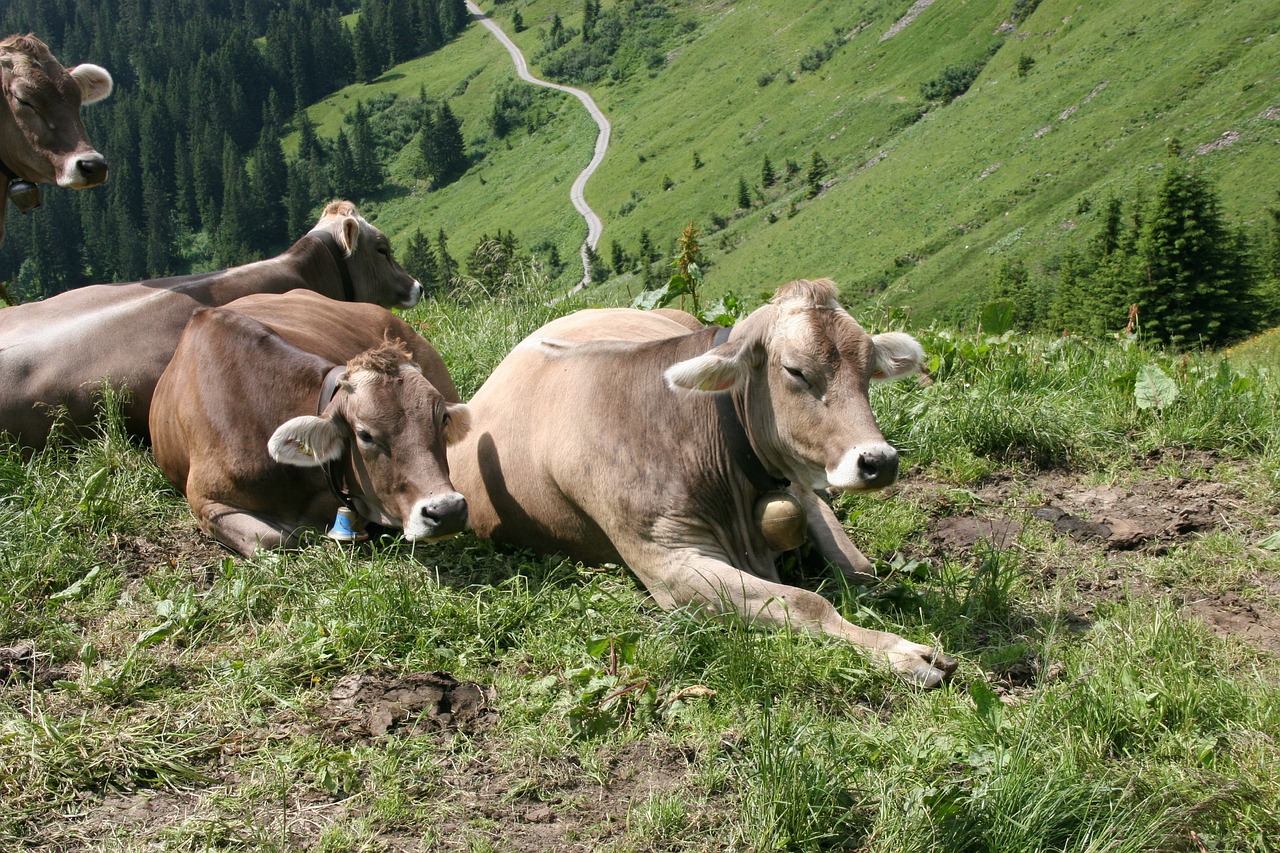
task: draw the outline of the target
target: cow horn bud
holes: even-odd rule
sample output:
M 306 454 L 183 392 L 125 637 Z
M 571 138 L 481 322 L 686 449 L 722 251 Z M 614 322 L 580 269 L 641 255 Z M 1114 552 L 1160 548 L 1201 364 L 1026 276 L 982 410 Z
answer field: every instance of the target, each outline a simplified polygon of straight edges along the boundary
M 756 502 L 754 509 L 756 522 L 760 529 L 767 544 L 772 550 L 781 552 L 797 548 L 805 542 L 807 531 L 807 519 L 805 509 L 794 496 L 784 491 L 773 491 L 762 495 Z

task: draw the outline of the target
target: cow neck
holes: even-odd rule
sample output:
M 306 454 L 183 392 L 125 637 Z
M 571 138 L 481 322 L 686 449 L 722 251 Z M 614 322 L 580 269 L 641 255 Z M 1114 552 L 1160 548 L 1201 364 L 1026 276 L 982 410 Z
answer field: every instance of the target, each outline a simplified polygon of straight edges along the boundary
M 343 252 L 333 235 L 326 230 L 318 230 L 311 233 L 320 243 L 326 247 L 338 268 L 343 290 L 344 300 L 348 302 L 355 302 L 354 287 L 350 272 Z
M 789 480 L 770 475 L 752 446 L 741 419 L 734 404 L 733 394 L 729 392 L 714 393 L 720 428 L 731 458 L 756 489 L 762 493 L 786 489 L 790 484 Z M 712 346 L 719 346 L 729 339 L 731 328 L 722 328 L 716 331 Z
M 323 468 L 330 491 L 340 502 L 354 513 L 359 514 L 347 491 L 345 481 L 346 460 L 347 454 L 344 443 L 344 451 L 338 459 L 323 463 Z M 346 365 L 338 365 L 328 371 L 322 383 L 317 409 L 317 414 L 322 416 L 336 395 L 341 380 L 346 374 Z

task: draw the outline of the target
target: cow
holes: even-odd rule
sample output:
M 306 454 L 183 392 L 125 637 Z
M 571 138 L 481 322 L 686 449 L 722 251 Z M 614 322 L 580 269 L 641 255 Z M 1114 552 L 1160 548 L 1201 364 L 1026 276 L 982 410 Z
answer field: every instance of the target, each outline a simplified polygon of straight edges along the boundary
M 450 484 L 445 445 L 465 435 L 470 419 L 437 352 L 401 320 L 380 307 L 344 305 L 301 290 L 284 296 L 251 296 L 225 307 L 197 309 L 193 314 L 156 388 L 150 416 L 155 461 L 168 479 L 186 495 L 200 529 L 239 555 L 251 556 L 260 548 L 296 547 L 310 528 L 322 530 L 343 504 L 382 526 L 402 528 L 408 540 L 445 538 L 465 529 L 467 501 Z
M 39 204 L 39 182 L 77 189 L 96 187 L 108 178 L 107 160 L 89 143 L 79 114 L 80 106 L 105 99 L 114 88 L 111 74 L 94 64 L 81 64 L 69 69 L 64 68 L 41 40 L 31 34 L 10 36 L 0 41 L 0 105 L 0 172 L 16 203 L 27 210 Z M 0 244 L 4 239 L 6 204 L 0 198 Z
M 155 384 L 171 357 L 188 319 L 195 308 L 219 306 L 253 293 L 283 293 L 303 287 L 335 299 L 408 307 L 415 305 L 422 295 L 422 285 L 394 260 L 387 237 L 361 217 L 349 201 L 330 202 L 311 231 L 280 256 L 219 271 L 136 282 L 86 286 L 41 301 L 0 309 L 0 408 L 0 430 L 26 449 L 42 448 L 56 419 L 73 431 L 93 422 L 97 397 L 104 384 L 128 391 L 121 410 L 127 432 L 147 440 L 148 412 Z
M 689 607 L 709 615 L 736 613 L 759 626 L 790 626 L 843 638 L 871 651 L 908 680 L 934 687 L 956 669 L 956 661 L 931 647 L 848 623 L 823 596 L 781 583 L 775 558 L 808 535 L 819 553 L 848 575 L 864 578 L 873 572 L 818 492 L 867 491 L 892 484 L 898 471 L 897 451 L 884 441 L 869 404 L 869 382 L 915 374 L 925 358 L 918 341 L 901 331 L 870 335 L 839 305 L 832 281 L 793 281 L 732 328 L 691 330 L 689 320 L 629 309 L 589 309 L 554 320 L 518 343 L 469 402 L 473 420 L 469 435 L 448 451 L 453 483 L 467 497 L 472 526 L 477 536 L 594 563 L 625 563 L 663 609 Z

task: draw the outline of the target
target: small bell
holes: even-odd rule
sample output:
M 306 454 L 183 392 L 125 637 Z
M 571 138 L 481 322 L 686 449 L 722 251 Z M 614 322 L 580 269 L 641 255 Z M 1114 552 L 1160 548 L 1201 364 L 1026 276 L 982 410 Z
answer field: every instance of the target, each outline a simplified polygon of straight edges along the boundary
M 346 506 L 338 508 L 334 523 L 326 535 L 330 538 L 340 542 L 356 542 L 368 540 L 369 536 L 356 513 Z
M 780 552 L 797 548 L 805 542 L 807 537 L 807 516 L 803 507 L 795 497 L 786 491 L 773 491 L 761 495 L 754 507 L 755 519 L 768 545 L 772 550 Z
M 23 214 L 28 213 L 41 205 L 41 192 L 38 184 L 20 179 L 14 179 L 8 186 L 8 197 Z

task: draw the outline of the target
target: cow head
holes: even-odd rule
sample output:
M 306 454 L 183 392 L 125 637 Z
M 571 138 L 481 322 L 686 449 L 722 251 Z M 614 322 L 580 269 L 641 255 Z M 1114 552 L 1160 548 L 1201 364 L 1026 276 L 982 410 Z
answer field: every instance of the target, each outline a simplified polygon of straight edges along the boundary
M 698 392 L 729 392 L 735 394 L 750 442 L 770 473 L 812 489 L 841 491 L 878 489 L 895 482 L 898 465 L 897 451 L 885 442 L 869 405 L 869 382 L 901 377 L 919 371 L 925 353 L 914 338 L 898 331 L 871 336 L 836 302 L 836 288 L 829 280 L 795 281 L 779 289 L 770 303 L 736 325 L 728 341 L 702 355 L 673 365 L 665 374 L 670 388 Z
M 112 76 L 100 66 L 85 64 L 66 69 L 53 57 L 46 45 L 33 35 L 9 37 L 0 42 L 0 87 L 3 91 L 3 108 L 0 112 L 0 158 L 14 177 L 35 183 L 55 183 L 60 186 L 78 189 L 93 187 L 105 181 L 108 173 L 107 161 L 88 141 L 79 113 L 80 106 L 106 98 L 112 90 Z
M 327 231 L 341 248 L 353 284 L 356 301 L 370 302 L 389 307 L 413 307 L 423 295 L 422 285 L 394 260 L 389 238 L 358 214 L 354 205 L 350 201 L 334 200 L 327 205 L 312 232 Z
M 272 458 L 284 464 L 310 467 L 345 459 L 354 492 L 353 497 L 363 515 L 381 523 L 403 528 L 406 539 L 435 539 L 460 532 L 467 523 L 466 499 L 453 488 L 448 475 L 446 446 L 463 438 L 470 427 L 470 412 L 464 404 L 449 404 L 420 371 L 401 342 L 393 340 L 352 359 L 331 403 L 321 416 L 297 416 L 278 427 L 267 445 Z

